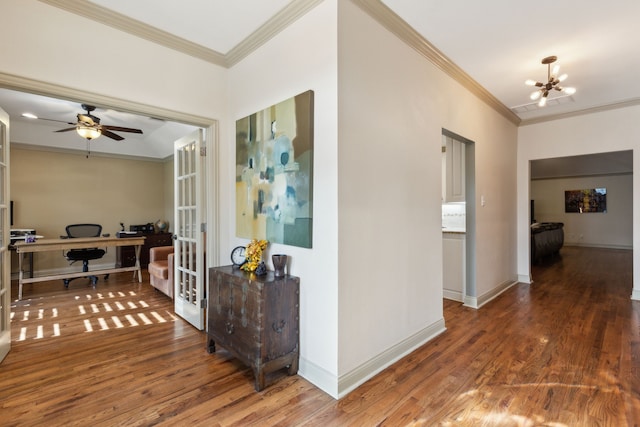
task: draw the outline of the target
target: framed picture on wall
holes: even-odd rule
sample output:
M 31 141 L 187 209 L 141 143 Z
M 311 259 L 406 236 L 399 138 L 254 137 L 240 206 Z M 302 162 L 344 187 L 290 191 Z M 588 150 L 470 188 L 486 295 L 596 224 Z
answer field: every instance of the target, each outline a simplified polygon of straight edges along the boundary
M 606 188 L 592 188 L 594 189 L 572 190 L 565 191 L 565 213 L 606 213 L 607 209 L 607 202 L 606 198 L 607 194 Z
M 308 248 L 312 248 L 313 196 L 313 147 L 314 125 L 314 93 L 310 90 L 293 97 L 236 121 L 236 236 L 251 239 L 264 239 L 270 242 Z

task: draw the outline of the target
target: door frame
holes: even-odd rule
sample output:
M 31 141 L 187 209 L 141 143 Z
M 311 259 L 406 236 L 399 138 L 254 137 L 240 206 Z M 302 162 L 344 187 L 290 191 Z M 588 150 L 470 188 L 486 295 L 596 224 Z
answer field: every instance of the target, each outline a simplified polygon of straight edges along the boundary
M 218 175 L 220 168 L 218 152 L 219 140 L 219 121 L 213 118 L 186 113 L 94 93 L 0 72 L 0 88 L 13 90 L 72 101 L 88 103 L 105 107 L 124 112 L 184 123 L 198 127 L 203 128 L 205 133 L 205 145 L 207 152 L 205 163 L 205 196 L 207 203 L 206 216 L 205 220 L 207 224 L 207 240 L 205 244 L 206 260 L 206 266 L 217 265 L 216 261 L 220 252 L 219 223 L 219 200 Z
M 2 208 L 5 214 L 4 216 L 0 215 L 1 224 L 0 225 L 1 248 L 0 249 L 1 265 L 0 271 L 2 284 L 0 287 L 0 363 L 11 350 L 11 324 L 10 320 L 11 300 L 11 289 L 12 289 L 10 277 L 11 263 L 11 257 L 9 249 L 10 233 L 10 217 L 11 213 L 10 192 L 10 185 L 9 181 L 10 173 L 10 138 L 9 117 L 7 113 L 0 108 L 0 152 L 2 152 L 0 158 L 4 164 L 4 171 L 0 173 L 3 175 L 1 181 L 2 188 L 0 190 L 3 194 L 2 200 L 4 201 Z

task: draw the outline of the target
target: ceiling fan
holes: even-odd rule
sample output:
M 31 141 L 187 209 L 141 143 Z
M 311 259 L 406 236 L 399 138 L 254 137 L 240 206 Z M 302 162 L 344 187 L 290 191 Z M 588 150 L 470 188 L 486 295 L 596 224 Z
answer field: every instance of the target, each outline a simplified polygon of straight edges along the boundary
M 562 82 L 569 76 L 565 74 L 558 76 L 559 69 L 559 65 L 555 64 L 553 72 L 549 66 L 557 60 L 557 56 L 549 56 L 542 59 L 541 63 L 548 66 L 547 83 L 531 80 L 526 80 L 525 84 L 529 86 L 534 86 L 538 88 L 530 95 L 530 99 L 535 101 L 539 99 L 538 106 L 543 108 L 545 105 L 550 91 L 554 90 L 562 92 L 568 95 L 573 95 L 576 91 L 576 89 L 572 87 L 563 87 L 558 84 Z
M 143 130 L 117 126 L 105 125 L 101 124 L 99 118 L 91 114 L 97 107 L 86 104 L 81 104 L 81 107 L 87 112 L 77 114 L 77 123 L 66 122 L 69 124 L 75 126 L 55 131 L 58 132 L 64 132 L 76 130 L 79 135 L 88 140 L 92 140 L 97 138 L 102 135 L 120 142 L 125 138 L 111 131 L 136 133 L 141 135 Z

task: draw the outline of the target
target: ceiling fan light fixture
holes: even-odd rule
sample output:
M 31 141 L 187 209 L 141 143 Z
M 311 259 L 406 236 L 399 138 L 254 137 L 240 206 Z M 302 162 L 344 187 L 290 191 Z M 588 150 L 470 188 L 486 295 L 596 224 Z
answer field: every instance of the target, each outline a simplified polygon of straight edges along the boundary
M 81 125 L 79 125 L 76 129 L 77 133 L 82 137 L 88 140 L 92 140 L 97 138 L 101 136 L 101 132 L 99 130 L 92 127 L 85 126 Z

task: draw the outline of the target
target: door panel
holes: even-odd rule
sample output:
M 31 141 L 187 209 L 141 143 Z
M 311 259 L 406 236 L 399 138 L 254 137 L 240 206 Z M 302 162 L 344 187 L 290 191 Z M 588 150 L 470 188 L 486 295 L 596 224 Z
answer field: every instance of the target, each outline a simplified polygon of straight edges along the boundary
M 10 214 L 9 179 L 9 116 L 0 108 L 0 359 L 1 362 L 9 351 L 11 343 L 10 314 L 11 284 L 10 277 L 11 263 L 10 254 L 8 248 L 10 241 L 10 224 L 9 220 Z
M 203 158 L 201 150 L 203 143 L 203 131 L 199 130 L 174 142 L 175 209 L 174 214 L 175 233 L 174 252 L 174 304 L 176 313 L 200 330 L 204 329 L 204 246 L 203 217 L 202 213 L 205 202 L 203 195 Z

